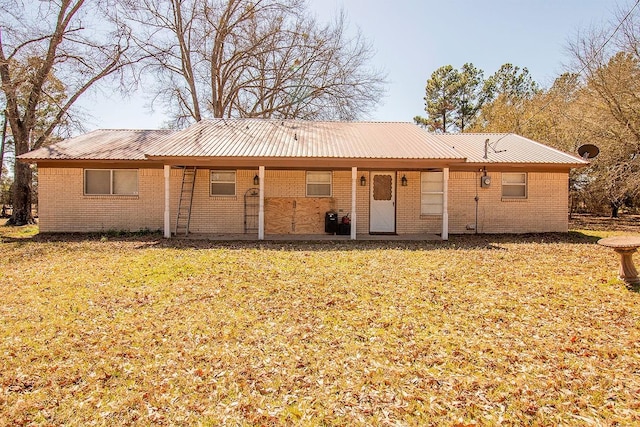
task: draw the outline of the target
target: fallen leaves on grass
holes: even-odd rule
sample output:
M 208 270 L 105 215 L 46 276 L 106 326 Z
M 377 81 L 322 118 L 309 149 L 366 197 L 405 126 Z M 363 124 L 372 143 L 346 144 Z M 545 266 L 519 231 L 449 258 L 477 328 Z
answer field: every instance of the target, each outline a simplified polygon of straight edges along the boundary
M 112 425 L 116 424 L 277 425 L 525 425 L 588 424 L 628 425 L 640 423 L 640 296 L 627 290 L 616 277 L 617 258 L 587 235 L 452 237 L 451 242 L 229 243 L 163 241 L 156 236 L 115 239 L 13 240 L 0 244 L 3 298 L 0 315 L 0 424 Z

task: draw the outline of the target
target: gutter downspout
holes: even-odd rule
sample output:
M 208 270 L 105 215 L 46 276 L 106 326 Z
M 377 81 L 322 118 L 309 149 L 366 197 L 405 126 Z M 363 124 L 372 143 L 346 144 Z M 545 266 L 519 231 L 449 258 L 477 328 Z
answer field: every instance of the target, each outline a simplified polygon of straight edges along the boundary
M 480 171 L 476 171 L 475 187 L 476 193 L 474 200 L 475 200 L 475 217 L 474 230 L 474 234 L 478 235 L 478 217 L 479 195 L 478 188 L 480 185 L 479 175 Z

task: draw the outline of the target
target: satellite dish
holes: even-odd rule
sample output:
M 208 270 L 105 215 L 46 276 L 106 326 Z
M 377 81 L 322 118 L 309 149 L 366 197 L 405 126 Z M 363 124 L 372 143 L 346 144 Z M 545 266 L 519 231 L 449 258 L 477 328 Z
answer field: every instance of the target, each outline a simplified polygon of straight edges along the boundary
M 599 149 L 597 146 L 590 144 L 586 144 L 581 146 L 578 148 L 578 154 L 585 160 L 597 157 L 599 153 Z

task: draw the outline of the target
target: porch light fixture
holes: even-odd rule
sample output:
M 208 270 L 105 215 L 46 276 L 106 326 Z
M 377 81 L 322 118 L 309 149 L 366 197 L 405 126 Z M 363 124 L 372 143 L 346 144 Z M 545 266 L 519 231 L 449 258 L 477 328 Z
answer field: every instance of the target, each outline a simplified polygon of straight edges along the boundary
M 366 186 L 366 179 L 364 175 L 362 175 L 360 179 L 360 185 L 362 186 Z
M 403 175 L 401 179 L 401 185 L 406 187 L 408 185 L 408 181 L 406 177 L 406 175 Z
M 260 179 L 259 181 L 259 176 L 256 174 L 253 179 L 253 184 L 257 186 L 258 184 L 259 186 Z

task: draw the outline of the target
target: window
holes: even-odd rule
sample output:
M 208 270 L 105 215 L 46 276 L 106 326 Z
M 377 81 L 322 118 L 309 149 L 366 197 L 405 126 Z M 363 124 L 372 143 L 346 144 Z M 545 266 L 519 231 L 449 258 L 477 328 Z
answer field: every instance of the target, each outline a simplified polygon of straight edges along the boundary
M 527 198 L 527 173 L 502 173 L 502 198 Z
M 211 196 L 235 196 L 236 192 L 236 171 L 212 170 L 210 172 L 210 192 Z
M 388 174 L 373 174 L 372 189 L 372 194 L 373 200 L 387 201 L 391 201 L 393 197 L 393 177 Z
M 306 177 L 306 195 L 309 197 L 330 197 L 332 193 L 332 175 L 331 171 L 308 171 Z
M 439 171 L 434 172 L 421 172 L 421 215 L 441 215 L 443 211 L 444 187 L 443 172 Z
M 84 193 L 87 195 L 138 195 L 138 170 L 124 169 L 86 169 L 84 172 L 85 183 L 84 184 Z

